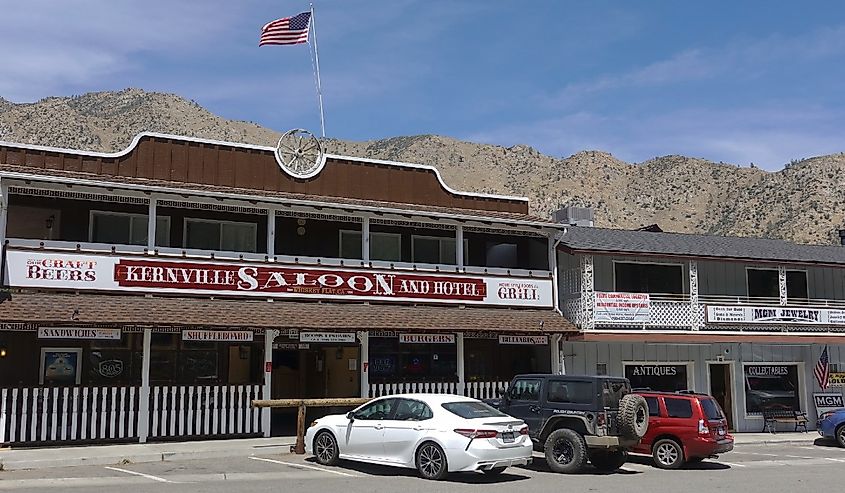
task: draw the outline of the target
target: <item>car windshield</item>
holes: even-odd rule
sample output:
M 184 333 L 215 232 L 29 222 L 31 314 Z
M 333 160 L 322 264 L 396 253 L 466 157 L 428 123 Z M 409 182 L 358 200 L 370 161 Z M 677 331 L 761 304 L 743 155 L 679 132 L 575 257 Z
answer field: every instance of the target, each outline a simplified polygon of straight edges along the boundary
M 709 420 L 720 420 L 724 418 L 724 416 L 720 407 L 717 402 L 713 399 L 701 399 L 700 402 L 705 415 Z
M 461 401 L 459 402 L 442 403 L 442 407 L 448 411 L 456 415 L 466 419 L 495 417 L 502 417 L 507 415 L 486 404 L 481 402 L 469 401 Z

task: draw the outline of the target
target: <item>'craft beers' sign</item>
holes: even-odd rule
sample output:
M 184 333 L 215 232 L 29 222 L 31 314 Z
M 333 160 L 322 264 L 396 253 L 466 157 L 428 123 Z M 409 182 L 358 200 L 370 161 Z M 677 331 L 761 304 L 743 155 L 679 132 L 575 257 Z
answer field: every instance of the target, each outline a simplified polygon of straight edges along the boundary
M 9 250 L 7 255 L 10 286 L 27 287 L 196 294 L 331 299 L 353 299 L 387 301 L 417 301 L 550 308 L 554 306 L 552 283 L 550 279 L 506 278 L 482 276 L 426 274 L 399 271 L 351 270 L 262 264 L 222 263 L 199 261 L 165 260 L 94 255 L 65 254 Z
M 802 307 L 727 306 L 707 305 L 707 323 L 772 324 L 784 323 L 806 325 L 845 325 L 845 310 L 824 308 Z

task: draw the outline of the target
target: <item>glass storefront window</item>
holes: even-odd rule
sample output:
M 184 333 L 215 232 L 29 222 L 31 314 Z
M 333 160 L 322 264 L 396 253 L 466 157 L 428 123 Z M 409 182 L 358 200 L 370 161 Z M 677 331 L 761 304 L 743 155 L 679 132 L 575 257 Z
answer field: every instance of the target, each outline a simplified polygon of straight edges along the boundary
M 402 344 L 397 337 L 370 337 L 368 374 L 371 383 L 402 381 L 422 381 L 426 380 L 445 381 L 457 381 L 457 353 L 456 344 Z
M 761 414 L 764 407 L 772 407 L 800 409 L 800 385 L 797 365 L 781 364 L 756 364 L 744 366 L 745 396 L 746 413 L 750 415 L 755 414 Z
M 548 345 L 514 344 L 500 344 L 497 339 L 464 338 L 465 352 L 465 372 L 467 381 L 510 381 L 514 375 L 530 373 L 546 373 L 551 371 L 549 351 Z
M 632 388 L 637 389 L 647 389 L 655 391 L 663 391 L 672 392 L 689 389 L 687 364 L 652 364 L 624 363 L 624 376 L 629 379 Z

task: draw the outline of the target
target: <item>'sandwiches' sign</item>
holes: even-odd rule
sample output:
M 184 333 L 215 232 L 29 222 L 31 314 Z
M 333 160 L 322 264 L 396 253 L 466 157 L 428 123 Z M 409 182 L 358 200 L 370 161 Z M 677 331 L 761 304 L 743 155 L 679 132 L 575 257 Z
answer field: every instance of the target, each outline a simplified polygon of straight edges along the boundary
M 63 327 L 38 327 L 38 339 L 96 339 L 121 340 L 121 333 L 120 329 L 114 328 L 85 328 Z
M 554 306 L 552 283 L 550 279 L 509 278 L 484 276 L 424 274 L 401 271 L 386 271 L 367 269 L 356 270 L 274 265 L 150 259 L 97 255 L 64 254 L 10 250 L 7 255 L 10 285 L 20 287 L 59 288 L 68 289 L 228 295 L 291 298 L 350 299 L 388 301 L 413 301 L 550 308 Z

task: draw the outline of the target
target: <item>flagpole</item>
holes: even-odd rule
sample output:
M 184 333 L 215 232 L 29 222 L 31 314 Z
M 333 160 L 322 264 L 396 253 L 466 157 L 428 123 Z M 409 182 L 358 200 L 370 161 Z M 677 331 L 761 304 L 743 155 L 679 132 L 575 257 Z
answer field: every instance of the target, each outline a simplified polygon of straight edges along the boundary
M 316 67 L 316 73 L 317 91 L 319 104 L 321 131 L 322 137 L 325 138 L 325 128 L 323 104 L 321 85 L 319 59 L 317 41 L 316 26 L 313 3 L 311 2 L 310 7 L 311 16 L 310 20 L 311 24 L 311 30 L 313 33 L 314 55 Z

